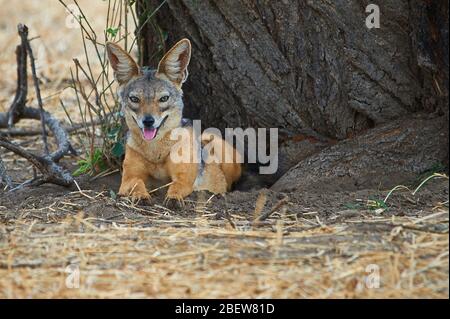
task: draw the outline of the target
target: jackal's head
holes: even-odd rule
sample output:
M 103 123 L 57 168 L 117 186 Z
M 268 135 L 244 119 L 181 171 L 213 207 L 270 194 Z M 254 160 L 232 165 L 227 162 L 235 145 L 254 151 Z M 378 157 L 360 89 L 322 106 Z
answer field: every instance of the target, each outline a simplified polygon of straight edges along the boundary
M 189 39 L 183 39 L 173 46 L 161 60 L 156 70 L 142 71 L 130 55 L 116 44 L 107 42 L 106 47 L 110 63 L 114 71 L 115 78 L 119 84 L 119 99 L 130 131 L 148 141 L 161 138 L 169 131 L 180 126 L 183 107 L 181 86 L 188 77 L 187 67 L 189 63 L 191 54 L 191 45 Z

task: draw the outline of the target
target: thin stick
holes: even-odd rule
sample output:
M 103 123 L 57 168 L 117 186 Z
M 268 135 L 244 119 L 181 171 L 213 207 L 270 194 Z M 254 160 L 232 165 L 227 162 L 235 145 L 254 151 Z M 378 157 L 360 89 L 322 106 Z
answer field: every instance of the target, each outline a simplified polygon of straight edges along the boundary
M 13 129 L 9 129 L 11 130 L 4 131 L 0 131 L 0 136 L 20 137 L 25 136 L 33 136 L 42 134 L 41 130 L 33 130 Z M 74 123 L 72 126 L 63 128 L 69 133 L 73 133 L 79 131 L 79 130 L 84 128 L 84 123 Z M 91 122 L 91 121 L 86 123 L 88 125 L 98 125 L 102 123 L 102 121 L 100 120 L 96 120 Z M 48 137 L 49 136 L 53 136 L 53 132 L 47 132 Z
M 137 40 L 140 36 L 140 34 L 144 27 L 150 20 L 159 10 L 167 1 L 168 0 L 163 0 L 160 5 L 158 5 L 154 11 L 149 15 L 143 23 L 142 23 L 137 31 L 135 31 L 135 35 L 136 35 L 132 42 L 128 52 L 131 52 Z M 126 34 L 125 36 L 127 36 Z
M 157 188 L 150 191 L 149 194 L 151 194 L 159 190 L 167 187 L 173 184 L 175 182 L 171 181 L 173 182 L 168 183 Z
M 420 190 L 422 186 L 430 180 L 434 178 L 444 178 L 448 179 L 448 176 L 444 174 L 436 173 L 434 173 L 434 174 L 430 176 L 421 182 L 419 186 L 417 186 L 417 187 L 412 194 L 413 196 Z
M 76 181 L 75 178 L 73 181 L 77 188 L 80 194 L 92 200 L 94 200 L 94 198 L 88 195 L 82 191 L 79 185 Z
M 18 121 L 23 110 L 25 106 L 28 91 L 27 78 L 27 54 L 23 38 L 21 44 L 17 46 L 16 50 L 17 66 L 17 85 L 16 94 L 14 100 L 9 109 L 7 115 L 8 119 L 7 122 L 9 129 Z
M 282 199 L 275 205 L 273 207 L 269 212 L 261 214 L 255 221 L 258 222 L 262 221 L 268 218 L 269 217 L 276 211 L 281 207 L 287 203 L 288 203 L 289 199 L 289 197 L 287 196 Z
M 35 90 L 41 116 L 41 120 L 42 138 L 44 144 L 45 154 L 48 155 L 49 153 L 49 149 L 47 141 L 47 134 L 45 126 L 44 111 L 40 90 L 38 77 L 37 76 L 35 65 L 35 60 L 31 46 L 28 40 L 28 27 L 24 25 L 20 24 L 18 25 L 19 35 L 26 41 L 24 41 L 26 49 L 30 58 L 30 62 L 32 73 Z
M 102 178 L 116 173 L 119 172 L 119 169 L 115 169 L 115 170 L 103 172 L 103 173 L 97 175 L 90 179 L 90 181 L 93 181 L 99 178 Z

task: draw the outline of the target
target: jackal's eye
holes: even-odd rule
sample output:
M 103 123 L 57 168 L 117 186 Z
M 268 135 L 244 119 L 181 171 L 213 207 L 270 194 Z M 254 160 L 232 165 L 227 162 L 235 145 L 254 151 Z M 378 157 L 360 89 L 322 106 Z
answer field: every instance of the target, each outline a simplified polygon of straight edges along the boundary
M 134 96 L 129 96 L 129 100 L 133 103 L 139 103 L 140 101 L 140 100 L 138 97 Z
M 167 95 L 162 97 L 158 100 L 162 103 L 167 102 L 169 98 L 169 96 Z

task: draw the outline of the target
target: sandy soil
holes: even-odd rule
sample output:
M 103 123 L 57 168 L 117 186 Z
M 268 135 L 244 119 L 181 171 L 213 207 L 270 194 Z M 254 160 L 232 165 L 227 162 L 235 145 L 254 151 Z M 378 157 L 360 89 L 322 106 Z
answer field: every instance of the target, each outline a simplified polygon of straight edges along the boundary
M 120 182 L 120 174 L 92 180 L 86 177 L 77 179 L 82 191 L 76 188 L 68 189 L 51 185 L 9 193 L 0 193 L 0 296 L 10 298 L 42 297 L 47 298 L 113 297 L 190 298 L 232 297 L 253 298 L 448 298 L 448 204 L 442 204 L 448 197 L 448 181 L 433 180 L 416 197 L 407 192 L 393 193 L 387 209 L 372 209 L 370 199 L 383 198 L 387 191 L 361 190 L 356 192 L 308 193 L 277 193 L 267 190 L 228 193 L 225 198 L 199 193 L 191 195 L 184 208 L 163 206 L 164 189 L 153 192 L 152 204 L 137 204 L 114 196 Z M 73 268 L 79 270 L 79 286 L 74 290 L 67 281 Z

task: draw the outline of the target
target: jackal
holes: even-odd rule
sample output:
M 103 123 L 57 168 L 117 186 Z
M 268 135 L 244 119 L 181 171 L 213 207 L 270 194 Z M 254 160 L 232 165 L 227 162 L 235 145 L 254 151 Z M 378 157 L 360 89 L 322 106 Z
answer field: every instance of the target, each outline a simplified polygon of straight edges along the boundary
M 189 143 L 190 155 L 187 161 L 179 162 L 173 160 L 171 153 L 175 151 L 173 147 L 178 141 L 171 138 L 171 133 L 176 129 L 183 127 L 191 138 L 195 139 L 192 127 L 186 124 L 182 117 L 183 107 L 182 98 L 183 94 L 182 87 L 188 76 L 187 68 L 191 58 L 191 42 L 187 39 L 183 39 L 174 45 L 162 58 L 156 70 L 141 69 L 129 54 L 117 45 L 109 42 L 106 45 L 109 60 L 114 72 L 115 78 L 119 85 L 118 96 L 129 131 L 123 165 L 123 174 L 119 194 L 123 196 L 130 196 L 135 199 L 149 199 L 150 196 L 146 188 L 146 183 L 150 177 L 163 181 L 172 182 L 167 191 L 166 199 L 182 200 L 196 190 L 207 190 L 213 193 L 223 193 L 231 189 L 232 184 L 238 180 L 241 175 L 240 155 L 233 146 L 226 142 L 220 137 L 202 134 L 200 138 L 200 147 L 208 143 L 214 143 L 215 147 L 222 149 L 221 155 L 223 160 L 227 155 L 236 160 L 229 162 L 222 161 L 209 163 L 205 163 L 197 157 L 202 153 L 192 149 L 196 143 Z

